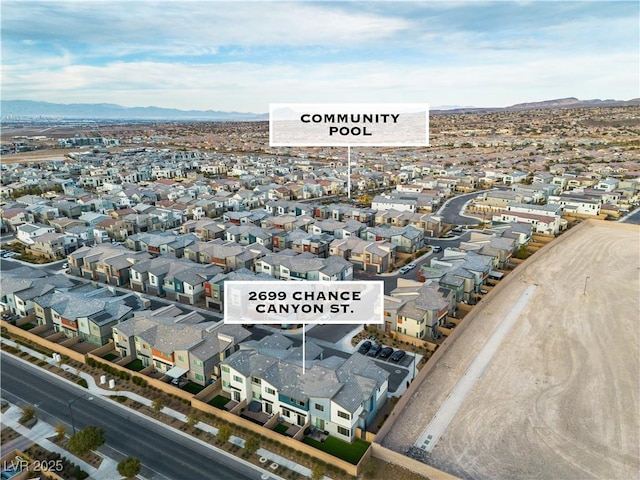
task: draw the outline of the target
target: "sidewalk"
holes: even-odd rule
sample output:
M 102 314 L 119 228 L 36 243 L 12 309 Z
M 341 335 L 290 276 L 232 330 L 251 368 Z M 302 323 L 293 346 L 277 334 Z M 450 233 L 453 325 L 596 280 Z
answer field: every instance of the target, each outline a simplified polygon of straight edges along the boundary
M 117 462 L 114 460 L 105 456 L 99 452 L 95 452 L 104 458 L 97 469 L 77 457 L 48 439 L 56 435 L 55 427 L 39 419 L 35 426 L 30 429 L 23 426 L 18 422 L 22 414 L 21 409 L 13 405 L 12 406 L 2 414 L 2 425 L 11 428 L 32 442 L 38 444 L 49 451 L 57 453 L 73 462 L 89 474 L 89 478 L 96 480 L 111 480 L 122 477 L 117 470 Z M 24 442 L 20 442 L 22 445 L 12 445 L 15 441 L 4 444 L 2 448 L 4 452 L 12 450 L 24 448 Z M 139 478 L 144 478 L 138 475 Z
M 75 368 L 68 365 L 61 365 L 64 370 L 85 379 L 88 385 L 87 390 L 91 393 L 104 396 L 125 396 L 147 406 L 152 407 L 152 401 L 135 393 L 121 390 L 115 391 L 96 385 L 94 377 L 84 372 L 77 372 Z M 128 412 L 141 416 L 166 428 L 170 428 L 179 434 L 233 459 L 245 463 L 262 472 L 265 470 L 197 438 L 154 419 L 114 401 L 114 404 L 124 409 Z M 261 457 L 266 458 L 269 462 L 264 462 L 266 467 L 272 463 L 278 464 L 307 477 L 311 477 L 311 470 L 306 467 L 260 447 L 257 452 Z M 18 348 L 39 359 L 46 361 L 50 364 L 59 366 L 57 361 L 40 353 L 2 337 L 2 343 Z M 164 406 L 162 413 L 186 423 L 186 415 Z M 195 427 L 203 431 L 216 435 L 219 429 L 201 422 Z M 232 435 L 229 441 L 244 448 L 244 439 Z M 117 474 L 109 476 L 95 476 L 91 474 L 91 479 L 104 480 L 119 478 Z M 269 471 L 270 478 L 281 478 Z M 56 374 L 44 370 L 42 370 L 52 375 Z M 42 443 L 42 447 L 49 448 Z M 325 476 L 325 480 L 332 480 Z M 71 456 L 67 451 L 66 456 Z M 15 357 L 23 361 L 26 360 Z

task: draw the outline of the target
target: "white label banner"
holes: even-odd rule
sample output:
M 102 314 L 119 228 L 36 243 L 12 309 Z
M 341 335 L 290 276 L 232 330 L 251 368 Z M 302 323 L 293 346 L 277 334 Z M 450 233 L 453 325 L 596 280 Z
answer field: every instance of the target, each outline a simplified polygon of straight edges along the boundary
M 224 285 L 224 322 L 230 324 L 312 324 L 319 323 L 354 324 L 371 323 L 380 324 L 384 323 L 384 281 L 342 281 L 338 282 L 310 281 L 299 282 L 291 281 L 254 281 L 250 282 L 228 281 Z
M 429 104 L 270 104 L 269 125 L 270 146 L 428 146 L 429 121 L 428 114 Z

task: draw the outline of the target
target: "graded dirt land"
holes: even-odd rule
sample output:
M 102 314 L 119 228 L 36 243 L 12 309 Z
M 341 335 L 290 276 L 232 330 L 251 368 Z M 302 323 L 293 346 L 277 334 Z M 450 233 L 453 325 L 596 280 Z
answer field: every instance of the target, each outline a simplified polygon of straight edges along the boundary
M 431 371 L 382 442 L 384 446 L 404 454 L 415 443 L 496 328 L 528 290 L 534 292 L 493 356 L 484 373 L 470 390 L 456 414 L 426 460 L 428 464 L 462 478 L 485 479 L 640 479 L 640 230 L 638 226 L 598 221 L 587 221 L 564 234 L 511 273 L 472 313 L 471 321 Z

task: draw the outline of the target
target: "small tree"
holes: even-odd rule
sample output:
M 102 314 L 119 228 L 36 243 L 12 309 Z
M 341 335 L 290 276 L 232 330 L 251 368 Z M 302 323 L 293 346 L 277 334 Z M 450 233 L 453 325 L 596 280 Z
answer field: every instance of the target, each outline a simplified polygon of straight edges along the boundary
M 246 440 L 244 447 L 247 454 L 251 455 L 255 453 L 260 447 L 260 441 L 257 436 L 253 436 Z
M 119 462 L 117 466 L 118 473 L 125 477 L 134 477 L 140 472 L 141 468 L 141 461 L 137 458 L 131 457 L 127 457 Z
M 67 447 L 70 452 L 76 455 L 81 456 L 100 447 L 104 442 L 104 429 L 93 426 L 86 426 L 83 430 L 72 435 L 69 439 Z
M 194 427 L 199 423 L 200 419 L 198 412 L 190 412 L 187 416 L 187 423 L 189 427 Z
M 219 427 L 219 428 L 216 436 L 219 441 L 223 443 L 225 443 L 230 440 L 231 434 L 231 428 L 227 425 L 223 425 Z
M 64 424 L 58 423 L 55 428 L 56 434 L 56 438 L 58 441 L 62 440 L 65 436 L 67 431 L 66 427 Z
M 311 469 L 311 480 L 322 480 L 324 476 L 324 469 L 322 465 L 315 463 L 314 463 Z
M 158 398 L 153 401 L 152 406 L 153 410 L 157 413 L 161 412 L 164 407 L 164 406 L 163 402 L 161 398 Z
M 32 406 L 26 406 L 22 408 L 22 415 L 19 420 L 20 423 L 24 423 L 34 418 L 36 411 L 34 407 Z

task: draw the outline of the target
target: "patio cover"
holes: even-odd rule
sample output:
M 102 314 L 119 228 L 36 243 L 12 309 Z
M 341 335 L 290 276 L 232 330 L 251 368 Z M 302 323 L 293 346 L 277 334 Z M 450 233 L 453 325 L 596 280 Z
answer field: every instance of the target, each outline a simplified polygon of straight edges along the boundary
M 166 372 L 166 376 L 167 375 L 175 379 L 180 377 L 189 371 L 188 370 L 188 369 L 181 367 L 175 366 Z

